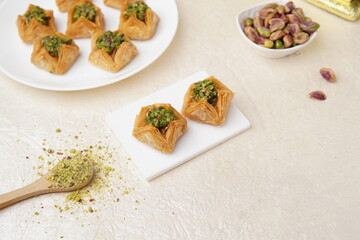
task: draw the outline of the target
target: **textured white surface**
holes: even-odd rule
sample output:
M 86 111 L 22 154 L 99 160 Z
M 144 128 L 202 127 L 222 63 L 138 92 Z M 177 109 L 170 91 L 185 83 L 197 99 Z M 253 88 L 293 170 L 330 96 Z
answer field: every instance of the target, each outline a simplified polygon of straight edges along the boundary
M 63 195 L 50 195 L 31 199 L 0 211 L 0 239 L 59 239 L 61 235 L 66 239 L 203 239 L 286 240 L 358 240 L 360 233 L 360 177 L 360 123 L 360 83 L 359 75 L 360 57 L 360 22 L 348 22 L 303 1 L 294 0 L 296 4 L 321 24 L 317 38 L 301 54 L 279 59 L 265 59 L 243 42 L 234 23 L 234 18 L 240 10 L 261 2 L 257 0 L 229 1 L 218 0 L 210 1 L 200 0 L 195 1 L 177 1 L 180 17 L 178 31 L 173 42 L 164 54 L 148 68 L 126 80 L 98 89 L 73 92 L 52 92 L 34 89 L 15 82 L 0 72 L 0 193 L 6 192 L 31 182 L 38 177 L 32 168 L 36 163 L 36 156 L 42 152 L 41 140 L 46 137 L 51 145 L 57 145 L 55 129 L 62 128 L 64 136 L 83 130 L 86 142 L 91 143 L 101 140 L 114 146 L 121 146 L 105 123 L 105 115 L 163 88 L 201 69 L 222 79 L 236 94 L 233 101 L 249 119 L 252 124 L 251 129 L 163 175 L 148 183 L 142 180 L 136 170 L 128 172 L 124 179 L 137 190 L 125 196 L 119 196 L 120 202 L 107 202 L 99 218 L 90 214 L 66 215 L 59 219 L 58 212 L 52 206 L 55 200 L 62 201 Z M 331 84 L 323 80 L 318 72 L 321 67 L 331 67 L 338 75 L 338 83 Z M 314 90 L 322 90 L 329 96 L 326 101 L 320 102 L 309 99 L 306 94 Z M 39 216 L 33 215 L 34 211 L 41 211 Z M 40 209 L 40 202 L 46 206 Z
M 225 124 L 222 126 L 214 126 L 198 123 L 187 119 L 187 130 L 176 143 L 176 147 L 172 153 L 166 154 L 154 149 L 139 141 L 132 136 L 132 132 L 136 115 L 140 112 L 141 107 L 147 106 L 157 103 L 170 103 L 177 111 L 181 111 L 184 96 L 190 85 L 195 82 L 208 78 L 210 76 L 206 72 L 202 71 L 185 78 L 169 86 L 111 113 L 107 117 L 107 122 L 138 167 L 145 179 L 151 180 L 208 150 L 250 128 L 250 123 L 237 107 L 233 104 L 231 104 Z

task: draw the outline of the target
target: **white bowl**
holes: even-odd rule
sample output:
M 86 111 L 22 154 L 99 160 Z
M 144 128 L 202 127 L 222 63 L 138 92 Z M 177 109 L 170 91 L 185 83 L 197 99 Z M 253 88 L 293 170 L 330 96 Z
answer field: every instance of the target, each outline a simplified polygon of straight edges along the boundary
M 243 20 L 248 17 L 253 18 L 258 15 L 258 11 L 262 9 L 266 4 L 271 3 L 285 4 L 289 1 L 268 1 L 262 3 L 246 9 L 238 13 L 236 17 L 236 24 L 241 35 L 245 42 L 247 42 L 251 47 L 255 48 L 258 53 L 263 56 L 269 58 L 282 58 L 299 51 L 307 46 L 316 38 L 317 32 L 315 32 L 311 35 L 309 40 L 303 44 L 294 47 L 283 49 L 271 49 L 263 47 L 251 41 L 245 34 L 243 30 L 244 26 Z M 301 6 L 296 6 L 299 7 Z

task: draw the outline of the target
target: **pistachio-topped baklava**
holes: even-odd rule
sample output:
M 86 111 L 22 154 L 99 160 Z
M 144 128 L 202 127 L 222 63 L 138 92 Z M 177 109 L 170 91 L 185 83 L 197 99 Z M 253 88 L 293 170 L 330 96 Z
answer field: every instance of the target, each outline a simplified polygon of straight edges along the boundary
M 192 84 L 189 88 L 185 95 L 182 110 L 184 116 L 198 122 L 214 125 L 220 125 L 224 124 L 229 109 L 230 103 L 233 97 L 233 92 L 217 79 L 212 76 L 210 77 Z
M 89 56 L 89 61 L 95 65 L 112 72 L 118 72 L 122 68 L 132 61 L 138 52 L 134 44 L 129 40 L 125 34 L 117 31 L 108 31 L 104 32 L 104 31 L 99 30 L 94 33 L 92 37 L 91 48 L 91 52 Z
M 16 22 L 18 30 L 19 35 L 23 42 L 28 43 L 32 43 L 38 37 L 49 35 L 54 33 L 57 31 L 56 28 L 55 21 L 52 10 L 45 10 L 41 7 L 30 4 L 27 9 L 24 15 L 19 15 Z
M 55 34 L 43 37 L 39 37 L 34 41 L 34 45 L 33 50 L 31 57 L 31 62 L 38 67 L 55 74 L 61 75 L 68 71 L 68 70 L 73 64 L 79 56 L 79 48 L 71 38 L 69 38 L 61 33 L 57 32 Z
M 140 113 L 136 117 L 133 130 L 133 136 L 139 140 L 160 151 L 166 153 L 170 153 L 172 152 L 179 137 L 183 135 L 187 127 L 187 123 L 186 119 L 169 104 L 159 103 L 140 108 Z
M 158 22 L 159 22 L 159 18 L 151 8 L 143 1 L 138 1 L 133 3 L 132 2 L 128 3 L 121 13 L 120 20 L 119 30 L 124 33 L 130 38 L 136 40 L 146 40 L 151 38 L 155 34 Z
M 99 8 L 89 1 L 87 0 L 79 0 L 68 12 L 68 17 L 66 35 L 72 38 L 90 38 L 95 31 L 99 30 L 103 30 L 104 24 L 104 18 L 100 8 Z

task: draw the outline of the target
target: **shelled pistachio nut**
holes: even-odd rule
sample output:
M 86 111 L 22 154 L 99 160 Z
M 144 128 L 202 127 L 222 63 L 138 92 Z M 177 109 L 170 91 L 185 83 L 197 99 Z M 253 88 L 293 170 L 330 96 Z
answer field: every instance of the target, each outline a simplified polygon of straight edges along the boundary
M 320 25 L 318 23 L 310 21 L 302 21 L 304 22 L 300 23 L 300 28 L 304 31 L 308 33 L 312 33 L 318 30 L 316 29 L 319 29 Z
M 286 34 L 283 30 L 279 30 L 277 31 L 276 31 L 272 33 L 271 34 L 269 38 L 269 40 L 274 41 L 275 41 L 284 37 Z
M 293 9 L 291 13 L 297 17 L 300 21 L 301 22 L 305 20 L 305 17 L 302 9 L 300 8 L 297 8 Z
M 287 18 L 288 18 L 290 23 L 295 23 L 300 24 L 301 22 L 299 18 L 293 14 L 286 14 Z
M 275 9 L 271 8 L 263 8 L 265 9 L 261 9 L 259 12 L 259 16 L 263 19 L 264 19 L 266 18 L 268 14 L 273 13 L 277 13 Z
M 260 27 L 258 28 L 257 29 L 257 30 L 260 36 L 265 38 L 269 38 L 271 33 L 269 29 L 265 27 Z
M 295 44 L 302 44 L 308 41 L 310 37 L 308 33 L 302 32 L 298 32 L 300 33 L 297 33 L 293 35 L 293 39 Z
M 271 19 L 270 19 L 269 23 L 270 27 L 269 27 L 271 32 L 272 32 L 283 29 L 285 26 L 285 22 L 280 18 L 273 18 Z
M 244 19 L 243 23 L 244 21 L 244 26 L 253 26 L 253 19 L 251 18 L 248 18 Z
M 244 31 L 245 35 L 252 41 L 256 43 L 257 43 L 257 42 L 260 37 L 258 33 L 253 27 L 249 26 L 245 26 Z
M 269 22 L 273 17 L 274 19 L 275 13 L 271 13 L 265 18 L 264 22 L 264 26 L 267 27 L 269 27 Z
M 293 44 L 293 37 L 290 35 L 286 35 L 283 37 L 284 47 L 284 48 L 288 48 L 292 46 Z
M 276 9 L 277 13 L 281 14 L 281 15 L 285 13 L 285 7 L 281 5 L 277 6 Z
M 284 48 L 284 44 L 283 41 L 279 40 L 276 40 L 274 46 L 276 49 L 283 49 Z
M 289 2 L 284 5 L 285 11 L 287 13 L 291 12 L 294 8 L 295 10 L 295 6 L 293 2 L 291 1 Z
M 262 26 L 264 26 L 263 20 L 259 17 L 261 16 L 256 16 L 253 21 L 253 25 L 255 29 L 256 27 L 256 29 Z
M 274 46 L 274 42 L 269 40 L 265 38 L 262 38 L 260 37 L 257 42 L 260 46 L 267 48 L 272 48 Z
M 301 29 L 299 25 L 295 23 L 290 23 L 292 24 L 288 24 L 287 27 L 286 27 L 291 35 L 295 35 L 297 33 L 301 32 Z

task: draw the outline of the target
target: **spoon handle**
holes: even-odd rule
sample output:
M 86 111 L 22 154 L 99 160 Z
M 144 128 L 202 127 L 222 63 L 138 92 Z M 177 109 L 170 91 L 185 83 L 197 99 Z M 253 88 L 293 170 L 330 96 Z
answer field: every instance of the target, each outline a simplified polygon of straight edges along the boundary
M 44 181 L 41 179 L 38 180 L 26 186 L 16 190 L 3 194 L 0 195 L 0 209 L 2 209 L 8 206 L 26 199 L 35 196 L 50 192 L 49 191 L 49 189 L 45 186 L 44 185 Z

